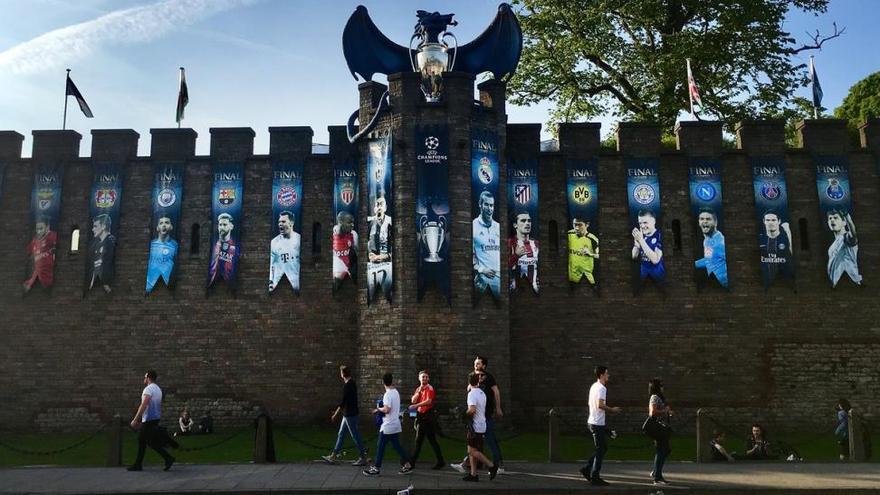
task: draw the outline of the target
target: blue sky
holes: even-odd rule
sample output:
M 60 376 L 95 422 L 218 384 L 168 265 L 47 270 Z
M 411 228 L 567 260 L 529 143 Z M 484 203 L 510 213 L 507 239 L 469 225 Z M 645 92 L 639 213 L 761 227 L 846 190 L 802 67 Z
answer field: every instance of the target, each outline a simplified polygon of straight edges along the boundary
M 67 127 L 83 134 L 82 155 L 89 155 L 91 129 L 132 128 L 141 134 L 139 155 L 149 154 L 149 128 L 173 127 L 179 66 L 186 67 L 190 98 L 183 125 L 198 131 L 197 154 L 209 153 L 209 127 L 246 126 L 256 130 L 255 153 L 268 153 L 268 126 L 309 125 L 315 130 L 315 142 L 327 142 L 327 126 L 343 124 L 358 104 L 357 83 L 349 74 L 341 50 L 341 32 L 348 17 L 360 2 L 367 6 L 374 21 L 390 38 L 404 45 L 412 32 L 416 9 L 455 13 L 460 25 L 454 31 L 463 44 L 479 34 L 493 19 L 499 2 L 478 0 L 361 1 L 329 0 L 0 0 L 0 121 L 0 129 L 15 130 L 26 135 L 24 156 L 30 156 L 32 130 L 61 129 L 65 68 L 72 68 L 71 76 L 91 106 L 96 118 L 85 119 L 71 98 Z M 814 54 L 825 94 L 824 106 L 834 109 L 840 103 L 853 83 L 880 69 L 880 46 L 875 35 L 880 15 L 876 0 L 833 0 L 829 13 L 819 18 L 794 12 L 785 25 L 799 40 L 807 41 L 806 30 L 830 32 L 832 20 L 847 28 L 846 34 Z M 508 106 L 511 122 L 546 122 L 548 105 L 539 105 L 527 108 Z M 613 121 L 600 119 L 607 131 Z

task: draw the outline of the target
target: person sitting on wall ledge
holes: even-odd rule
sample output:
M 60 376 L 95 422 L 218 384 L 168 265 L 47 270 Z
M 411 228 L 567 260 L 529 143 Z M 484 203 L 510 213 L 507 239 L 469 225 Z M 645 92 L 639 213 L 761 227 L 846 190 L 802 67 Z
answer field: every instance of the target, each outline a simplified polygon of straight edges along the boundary
M 725 437 L 725 433 L 720 430 L 715 430 L 713 433 L 713 437 L 710 443 L 710 447 L 712 454 L 712 461 L 735 461 L 735 452 L 728 453 L 723 444 Z
M 760 424 L 754 423 L 751 428 L 751 432 L 747 438 L 746 443 L 746 450 L 744 455 L 738 458 L 753 460 L 762 460 L 775 459 L 778 457 L 772 451 L 770 442 L 767 439 L 766 430 Z
M 207 410 L 204 416 L 200 418 L 198 429 L 199 433 L 204 434 L 208 434 L 213 433 L 213 419 L 211 415 L 211 411 Z
M 175 436 L 180 435 L 182 436 L 192 434 L 195 430 L 195 424 L 192 418 L 191 418 L 187 409 L 183 409 L 179 418 L 178 423 L 179 428 L 177 432 L 175 432 Z

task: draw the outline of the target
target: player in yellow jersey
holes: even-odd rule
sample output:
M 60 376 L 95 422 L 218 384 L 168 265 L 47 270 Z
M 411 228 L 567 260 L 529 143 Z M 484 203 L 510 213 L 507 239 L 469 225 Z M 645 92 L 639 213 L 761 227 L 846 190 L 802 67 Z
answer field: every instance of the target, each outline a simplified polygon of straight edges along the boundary
M 594 260 L 599 258 L 599 241 L 596 235 L 588 231 L 589 223 L 586 219 L 574 217 L 572 223 L 573 229 L 568 231 L 568 246 L 569 254 L 568 277 L 570 283 L 577 284 L 585 277 L 591 285 L 596 286 L 596 281 L 594 275 Z

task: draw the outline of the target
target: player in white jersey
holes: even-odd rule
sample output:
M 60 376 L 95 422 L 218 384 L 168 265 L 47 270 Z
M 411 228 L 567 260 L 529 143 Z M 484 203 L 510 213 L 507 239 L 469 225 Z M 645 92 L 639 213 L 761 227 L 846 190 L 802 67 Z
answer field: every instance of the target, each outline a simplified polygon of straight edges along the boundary
M 278 223 L 279 233 L 271 242 L 269 291 L 274 291 L 282 277 L 286 275 L 295 293 L 299 293 L 300 285 L 299 277 L 300 271 L 300 259 L 301 235 L 294 231 L 294 214 L 288 211 L 284 211 L 279 214 Z
M 488 191 L 483 191 L 479 199 L 480 215 L 472 221 L 474 285 L 480 295 L 488 286 L 493 296 L 498 298 L 500 294 L 500 224 L 493 219 L 495 197 Z
M 854 283 L 860 285 L 862 278 L 857 267 L 858 242 L 854 224 L 850 215 L 842 209 L 832 209 L 827 212 L 827 223 L 829 228 L 834 235 L 834 240 L 828 249 L 828 259 L 827 272 L 834 288 L 844 273 L 848 275 Z

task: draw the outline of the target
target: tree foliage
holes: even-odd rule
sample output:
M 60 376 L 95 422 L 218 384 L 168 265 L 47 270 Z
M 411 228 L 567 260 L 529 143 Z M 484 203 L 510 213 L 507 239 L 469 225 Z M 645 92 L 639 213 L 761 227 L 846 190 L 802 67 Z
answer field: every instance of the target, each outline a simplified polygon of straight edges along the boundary
M 830 36 L 812 35 L 809 43 L 801 45 L 782 26 L 789 9 L 797 8 L 817 15 L 826 11 L 828 0 L 516 0 L 526 42 L 519 68 L 508 85 L 513 103 L 526 105 L 549 99 L 555 106 L 550 119 L 554 121 L 571 121 L 607 114 L 638 121 L 652 121 L 671 127 L 681 110 L 688 108 L 685 59 L 690 58 L 708 118 L 717 118 L 730 124 L 744 119 L 768 116 L 787 106 L 795 90 L 808 82 L 805 66 L 794 57 L 802 51 L 818 48 L 827 40 L 842 34 L 836 27 Z
M 880 117 L 880 72 L 875 72 L 852 86 L 840 106 L 836 108 L 834 113 L 836 117 L 849 120 L 852 125 L 857 126 L 863 122 L 868 118 L 876 118 Z

